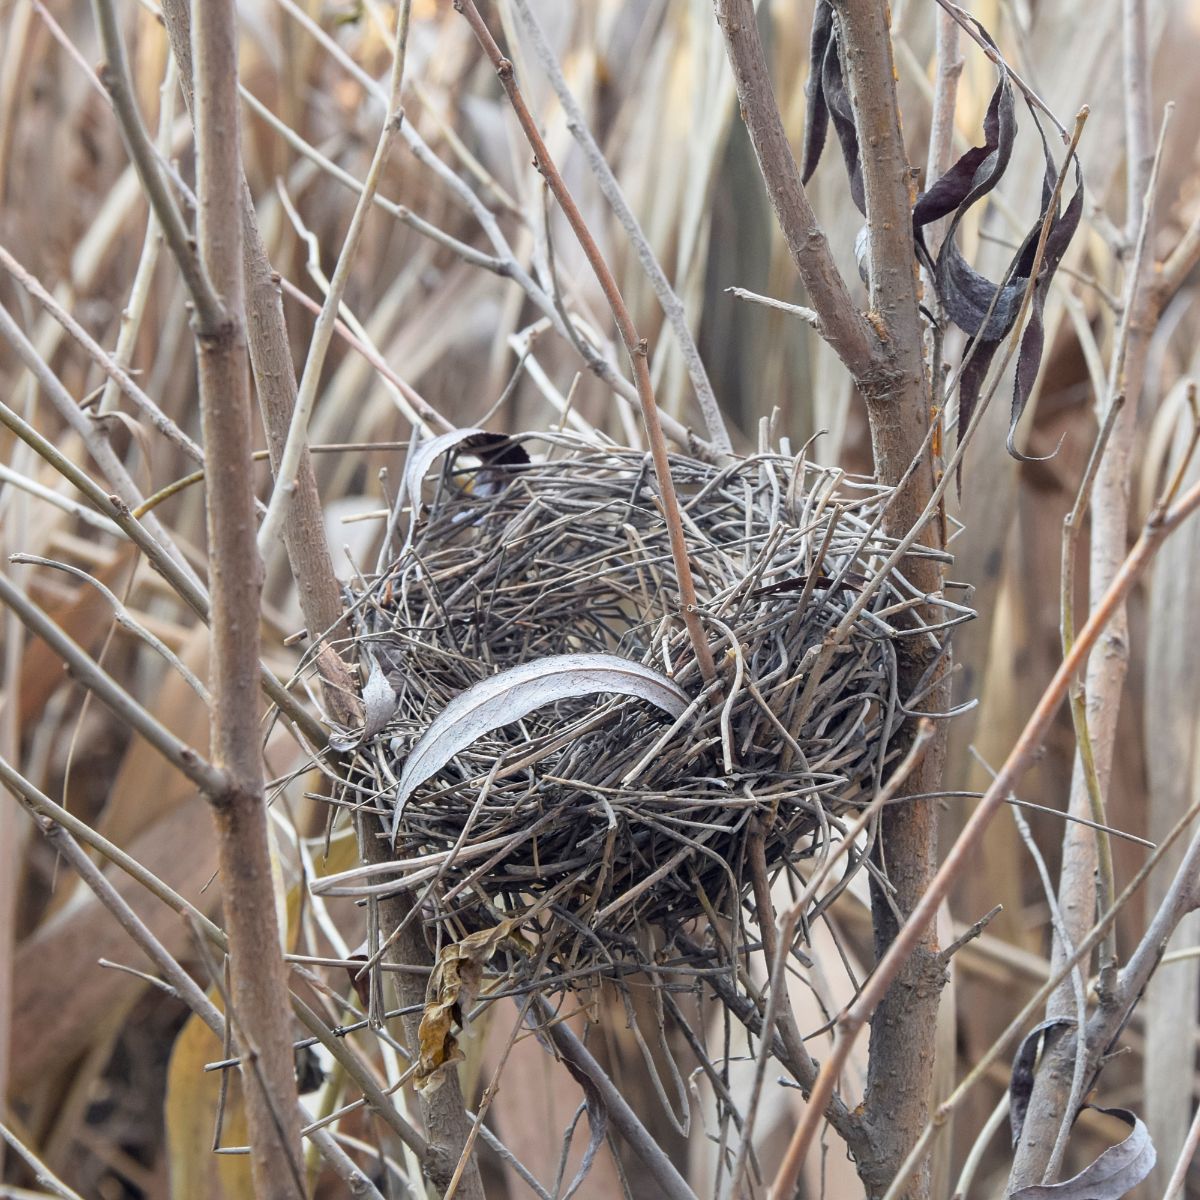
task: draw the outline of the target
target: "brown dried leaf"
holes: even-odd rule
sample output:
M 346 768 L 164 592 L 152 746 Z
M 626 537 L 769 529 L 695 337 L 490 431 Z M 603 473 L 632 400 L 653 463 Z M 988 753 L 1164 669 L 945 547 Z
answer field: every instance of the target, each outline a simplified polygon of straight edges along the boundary
M 419 1090 L 427 1094 L 440 1088 L 445 1071 L 464 1058 L 453 1030 L 464 1028 L 469 1011 L 482 983 L 484 969 L 500 948 L 506 944 L 524 954 L 531 949 L 530 943 L 518 932 L 516 919 L 508 919 L 491 929 L 479 931 L 443 948 L 434 966 L 427 990 L 426 1007 L 419 1026 L 420 1062 L 414 1079 Z

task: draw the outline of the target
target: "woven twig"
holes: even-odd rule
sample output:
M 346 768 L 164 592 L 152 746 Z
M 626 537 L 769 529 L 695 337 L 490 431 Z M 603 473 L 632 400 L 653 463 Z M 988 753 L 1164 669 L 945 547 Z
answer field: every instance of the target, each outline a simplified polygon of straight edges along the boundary
M 640 452 L 541 434 L 550 451 L 523 463 L 511 445 L 535 442 L 532 436 L 486 449 L 478 466 L 448 454 L 423 506 L 412 496 L 414 516 L 395 560 L 354 595 L 357 644 L 365 669 L 381 670 L 397 696 L 387 727 L 357 746 L 345 800 L 376 807 L 389 828 L 398 778 L 410 749 L 450 700 L 497 671 L 553 654 L 605 652 L 644 664 L 673 677 L 693 701 L 676 721 L 639 698 L 592 696 L 553 703 L 482 737 L 416 790 L 404 807 L 389 873 L 359 871 L 322 882 L 322 890 L 350 895 L 406 890 L 420 899 L 420 916 L 452 939 L 517 915 L 540 946 L 552 981 L 621 972 L 654 959 L 661 969 L 709 971 L 712 957 L 681 952 L 672 934 L 700 915 L 737 920 L 750 880 L 743 864 L 752 817 L 765 831 L 767 862 L 776 867 L 818 854 L 841 830 L 839 815 L 866 802 L 878 787 L 910 698 L 897 696 L 895 642 L 913 636 L 944 645 L 946 629 L 971 613 L 934 596 L 932 608 L 945 616 L 935 627 L 922 623 L 914 591 L 898 571 L 871 583 L 894 544 L 879 531 L 889 490 L 833 470 L 770 453 L 719 468 L 682 457 L 672 459 L 704 621 L 722 678 L 704 690 L 679 613 L 671 556 L 649 466 Z M 875 591 L 821 677 L 809 677 L 817 652 L 867 586 Z M 861 868 L 864 856 L 851 854 L 848 873 Z

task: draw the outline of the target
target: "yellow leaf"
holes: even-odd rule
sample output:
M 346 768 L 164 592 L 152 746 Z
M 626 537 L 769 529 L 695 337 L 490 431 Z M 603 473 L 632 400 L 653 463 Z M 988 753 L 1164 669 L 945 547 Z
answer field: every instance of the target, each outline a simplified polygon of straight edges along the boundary
M 491 929 L 476 932 L 442 949 L 430 977 L 425 1008 L 419 1028 L 420 1061 L 414 1079 L 418 1089 L 427 1094 L 441 1086 L 446 1070 L 465 1058 L 453 1031 L 455 1026 L 462 1029 L 482 982 L 485 966 L 505 943 L 523 953 L 529 953 L 531 943 L 518 932 L 516 919 L 507 919 Z
M 195 1014 L 189 1018 L 176 1038 L 169 1062 L 165 1111 L 167 1148 L 172 1200 L 254 1200 L 249 1156 L 213 1154 L 212 1143 L 222 1072 L 204 1072 L 204 1064 L 226 1057 L 220 1041 Z M 231 1068 L 221 1135 L 222 1146 L 245 1146 L 247 1130 L 237 1070 Z

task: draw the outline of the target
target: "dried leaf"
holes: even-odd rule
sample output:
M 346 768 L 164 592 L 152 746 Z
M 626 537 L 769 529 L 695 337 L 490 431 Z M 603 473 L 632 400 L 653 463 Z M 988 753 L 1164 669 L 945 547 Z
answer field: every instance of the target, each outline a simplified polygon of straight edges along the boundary
M 1010 455 L 1020 460 L 1029 460 L 1015 448 L 1015 432 L 1035 384 L 1044 345 L 1043 309 L 1049 286 L 1082 216 L 1083 184 L 1077 156 L 1074 162 L 1077 189 L 1064 210 L 1050 214 L 1058 171 L 1035 110 L 1028 108 L 1042 142 L 1045 162 L 1041 211 L 1018 250 L 1002 285 L 994 284 L 965 261 L 954 237 L 967 212 L 996 186 L 1009 163 L 1017 130 L 1015 96 L 1006 66 L 996 51 L 995 61 L 999 77 L 983 122 L 984 144 L 967 150 L 915 203 L 913 219 L 918 254 L 931 270 L 939 299 L 950 319 L 972 338 L 965 353 L 974 353 L 959 383 L 959 437 L 967 430 L 993 356 L 1016 322 L 1032 279 L 1038 243 L 1048 216 L 1050 224 L 1037 276 L 1033 283 L 1028 321 L 1018 352 L 1007 445 Z M 924 243 L 923 227 L 954 213 L 935 262 Z M 978 22 L 972 22 L 994 51 L 997 46 Z
M 1010 1200 L 1119 1200 L 1127 1195 L 1151 1173 L 1156 1161 L 1156 1151 L 1146 1126 L 1133 1112 L 1119 1108 L 1110 1109 L 1096 1108 L 1100 1112 L 1117 1118 L 1132 1126 L 1132 1132 L 1118 1145 L 1108 1148 L 1084 1170 L 1069 1180 L 1049 1185 L 1033 1185 L 1019 1189 L 1011 1194 Z
M 348 978 L 364 1010 L 368 1009 L 370 1005 L 370 975 L 362 973 L 361 966 L 369 962 L 368 943 L 364 940 L 356 950 L 347 956 L 347 960 L 360 966 L 346 966 Z
M 669 678 L 646 666 L 614 655 L 593 653 L 549 656 L 505 670 L 471 687 L 451 701 L 418 739 L 407 759 L 397 788 L 395 824 L 414 790 L 444 767 L 453 757 L 486 733 L 511 723 L 541 707 L 567 698 L 603 693 L 632 696 L 652 703 L 675 718 L 681 715 L 689 703 L 687 695 Z
M 530 462 L 528 453 L 521 444 L 504 434 L 493 433 L 477 428 L 466 428 L 449 431 L 423 443 L 412 456 L 405 471 L 405 488 L 415 513 L 419 510 L 421 485 L 435 461 L 449 450 L 459 447 L 472 452 L 484 462 L 487 467 L 522 465 Z
M 804 183 L 808 182 L 815 170 L 824 147 L 829 121 L 829 111 L 823 88 L 823 70 L 825 59 L 833 42 L 833 12 L 829 0 L 818 0 L 814 10 L 810 47 L 809 77 L 807 87 L 807 104 L 804 137 L 804 149 L 801 176 Z
M 170 1179 L 170 1194 L 173 1200 L 249 1200 L 254 1195 L 248 1156 L 214 1154 L 212 1146 L 223 1072 L 205 1072 L 205 1064 L 224 1057 L 222 1044 L 200 1018 L 192 1014 L 184 1024 L 173 1044 L 168 1069 L 165 1103 L 166 1158 Z M 235 1070 L 227 1077 L 228 1090 L 221 1126 L 222 1146 L 244 1145 L 248 1136 L 239 1075 Z M 214 1003 L 220 1004 L 220 996 L 212 995 Z
M 434 966 L 427 989 L 426 1004 L 418 1030 L 420 1060 L 413 1079 L 417 1088 L 427 1095 L 440 1087 L 447 1070 L 464 1057 L 454 1033 L 455 1026 L 462 1030 L 483 979 L 484 969 L 501 947 L 507 946 L 527 955 L 532 946 L 519 932 L 517 919 L 508 919 L 492 928 L 474 933 L 442 949 Z
M 1032 1029 L 1023 1040 L 1013 1061 L 1009 1085 L 1011 1144 L 1015 1148 L 1020 1139 L 1036 1074 L 1036 1065 L 1043 1047 L 1059 1035 L 1052 1032 L 1073 1026 L 1075 1022 L 1070 1018 L 1059 1017 L 1044 1021 Z
M 335 732 L 330 735 L 329 744 L 332 749 L 339 752 L 353 751 L 360 743 L 371 738 L 385 727 L 395 711 L 396 705 L 396 694 L 376 659 L 372 655 L 368 678 L 362 692 L 364 723 L 360 730 L 353 732 Z

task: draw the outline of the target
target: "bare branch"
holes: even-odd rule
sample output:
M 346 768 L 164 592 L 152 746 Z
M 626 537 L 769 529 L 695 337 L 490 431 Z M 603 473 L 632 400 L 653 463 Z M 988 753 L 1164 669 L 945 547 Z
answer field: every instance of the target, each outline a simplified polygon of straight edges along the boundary
M 868 377 L 876 362 L 876 340 L 866 320 L 854 305 L 846 284 L 836 266 L 827 239 L 816 218 L 803 185 L 775 99 L 752 0 L 716 0 L 716 11 L 733 69 L 741 112 L 751 138 L 769 197 L 790 254 L 820 318 L 823 335 L 856 380 Z
M 79 1194 L 62 1182 L 31 1150 L 26 1147 L 6 1125 L 0 1122 L 0 1137 L 25 1163 L 32 1172 L 35 1180 L 40 1187 L 47 1189 L 48 1193 L 63 1200 L 82 1200 Z
M 685 310 L 656 257 L 612 170 L 586 123 L 582 110 L 569 89 L 561 68 L 541 26 L 527 0 L 515 0 L 516 8 L 533 44 L 535 53 L 563 108 L 569 130 L 583 151 L 585 159 L 601 190 L 626 233 L 642 267 L 654 290 L 669 325 L 674 333 L 713 447 L 720 454 L 729 454 L 733 447 L 710 382 L 689 327 Z
M 1149 65 L 1147 56 L 1144 0 L 1127 0 L 1123 10 L 1125 81 L 1129 102 L 1126 112 L 1126 151 L 1128 166 L 1132 258 L 1127 267 L 1122 317 L 1110 366 L 1104 414 L 1123 397 L 1123 406 L 1114 418 L 1103 456 L 1099 460 L 1093 487 L 1089 582 L 1093 608 L 1103 602 L 1121 569 L 1129 519 L 1129 479 L 1136 441 L 1137 419 L 1153 329 L 1157 316 L 1150 250 L 1155 226 L 1155 194 L 1170 109 L 1164 115 L 1156 154 L 1153 148 L 1147 103 Z M 1074 766 L 1069 811 L 1105 824 L 1104 807 L 1117 740 L 1117 724 L 1129 661 L 1129 631 L 1125 604 L 1116 605 L 1105 638 L 1106 652 L 1089 660 L 1083 691 L 1087 703 L 1075 706 L 1087 725 Z M 1056 1130 L 1065 1122 L 1071 1091 L 1071 1076 L 1055 1070 L 1039 1071 L 1010 1179 L 1014 1187 L 1050 1181 Z M 1058 897 L 1069 939 L 1077 944 L 1092 925 L 1097 907 L 1097 878 L 1104 841 L 1084 826 L 1072 823 L 1064 833 Z M 1047 1017 L 1073 1014 L 1074 1004 L 1067 988 L 1061 988 L 1047 1005 Z M 1052 959 L 1056 963 L 1069 952 L 1056 939 Z M 1109 983 L 1113 964 L 1106 961 L 1103 981 Z
M 95 695 L 128 726 L 138 732 L 166 759 L 199 788 L 209 794 L 221 792 L 229 782 L 220 767 L 206 761 L 198 752 L 175 736 L 147 710 L 140 705 L 39 607 L 10 582 L 6 574 L 0 572 L 0 601 L 17 615 L 26 628 L 46 642 L 64 661 L 77 681 Z
M 290 1038 L 280 1017 L 289 1000 L 277 918 L 264 794 L 257 669 L 263 568 L 256 544 L 248 358 L 243 321 L 244 302 L 236 13 L 233 0 L 211 0 L 195 6 L 192 34 L 199 212 L 198 237 L 204 267 L 221 297 L 221 311 L 208 314 L 197 301 L 196 332 L 200 404 L 207 473 L 206 506 L 212 601 L 210 740 L 217 765 L 227 774 L 227 787 L 208 794 L 215 818 L 230 951 L 229 958 L 236 1033 L 241 1050 L 253 1177 L 258 1194 L 270 1196 L 304 1191 L 297 1090 Z
M 93 359 L 108 377 L 111 383 L 122 391 L 160 433 L 177 446 L 194 462 L 203 462 L 203 453 L 199 446 L 164 413 L 155 401 L 141 389 L 119 362 L 110 355 L 5 247 L 0 246 L 0 263 Z
M 0 759 L 0 778 L 35 816 L 44 834 L 74 868 L 102 905 L 111 913 L 152 962 L 175 993 L 223 1042 L 226 1030 L 225 1017 L 85 853 L 69 830 L 71 825 L 94 839 L 99 836 L 38 792 L 4 760 Z M 380 1193 L 326 1130 L 316 1129 L 307 1134 L 353 1195 L 382 1200 Z M 194 927 L 224 949 L 224 936 L 202 914 L 118 850 L 126 870 L 141 881 L 146 876 L 162 889 L 167 902 L 194 922 Z M 298 1102 L 296 1121 L 308 1125 L 312 1115 Z M 277 1194 L 304 1195 L 303 1185 Z
M 297 475 L 307 440 L 308 422 L 315 404 L 325 360 L 334 332 L 334 327 L 368 214 L 389 156 L 395 135 L 405 117 L 400 104 L 407 47 L 411 0 L 403 0 L 399 10 L 393 61 L 389 111 L 382 130 L 325 298 L 312 335 L 283 450 L 276 468 L 276 479 L 267 513 L 259 530 L 258 543 L 262 551 L 273 543 L 297 484 Z
M 157 216 L 167 242 L 185 279 L 199 319 L 204 325 L 213 326 L 220 321 L 223 311 L 222 298 L 202 263 L 178 205 L 161 174 L 155 149 L 137 107 L 132 79 L 118 18 L 112 0 L 93 0 L 93 11 L 107 60 L 100 72 L 103 84 L 111 97 L 122 135 L 147 197 Z
M 791 313 L 819 332 L 822 328 L 819 314 L 814 309 L 792 304 L 770 297 L 761 295 L 740 287 L 730 287 L 725 290 L 737 298 L 777 310 Z
M 1033 761 L 1076 672 L 1081 668 L 1115 611 L 1150 564 L 1166 537 L 1200 507 L 1200 486 L 1198 482 L 1168 511 L 1155 511 L 1109 589 L 1080 632 L 1070 654 L 1059 667 L 1009 755 L 926 890 L 855 1001 L 838 1016 L 835 1046 L 822 1068 L 811 1098 L 789 1146 L 788 1158 L 803 1161 L 826 1105 L 862 1025 L 870 1018 L 922 936 L 935 920 L 938 908 L 953 882 L 966 870 L 972 853 L 1003 803 Z
M 503 56 L 472 0 L 454 0 L 454 7 L 465 16 L 498 75 L 534 154 L 537 166 L 566 217 L 602 289 L 630 359 L 642 415 L 654 463 L 680 596 L 680 614 L 688 632 L 705 684 L 715 680 L 715 668 L 701 619 L 661 422 L 650 377 L 647 342 L 639 336 L 615 280 L 577 206 L 552 159 L 515 80 L 513 64 Z
M 539 996 L 535 1005 L 543 1023 L 542 1030 L 574 1075 L 586 1077 L 603 1098 L 611 1122 L 642 1161 L 662 1196 L 675 1200 L 696 1200 L 695 1194 L 656 1141 L 634 1113 L 620 1091 L 578 1038 L 555 1014 L 547 1001 Z

